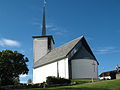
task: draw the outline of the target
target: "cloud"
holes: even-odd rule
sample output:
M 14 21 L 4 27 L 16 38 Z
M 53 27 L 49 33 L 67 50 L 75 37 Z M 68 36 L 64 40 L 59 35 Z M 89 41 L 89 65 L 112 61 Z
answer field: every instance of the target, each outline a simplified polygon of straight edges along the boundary
M 114 53 L 120 52 L 120 50 L 115 47 L 101 47 L 97 48 L 96 50 L 94 50 L 97 54 L 101 54 Z
M 64 35 L 68 35 L 65 33 L 69 32 L 66 30 L 66 28 L 61 27 L 57 25 L 54 23 L 46 23 L 47 34 L 48 32 L 49 34 L 54 33 L 56 35 L 60 35 L 58 36 Z M 42 29 L 42 23 L 38 22 L 38 21 L 37 19 L 34 23 L 33 21 L 33 25 L 37 25 L 35 26 L 38 27 Z
M 40 27 L 41 23 L 37 22 L 34 22 L 33 25 L 39 25 Z
M 50 30 L 55 31 L 57 30 L 57 26 L 53 24 L 49 24 L 45 27 Z
M 31 52 L 33 52 L 33 48 L 28 48 L 30 49 L 27 48 L 23 48 L 25 49 L 19 49 L 19 52 L 25 55 L 29 55 L 34 53 Z
M 15 47 L 19 47 L 20 45 L 21 44 L 17 41 L 9 39 L 4 38 L 0 38 L 0 46 L 4 47 L 5 46 Z
M 30 75 L 23 74 L 25 75 L 19 75 L 20 78 L 28 77 Z
M 66 35 L 66 34 L 68 31 L 64 28 L 56 25 L 52 23 L 49 24 L 48 23 L 46 27 L 49 34 L 50 33 L 54 33 L 56 35 L 63 36 L 61 35 Z
M 63 35 L 63 32 L 55 32 L 56 35 Z

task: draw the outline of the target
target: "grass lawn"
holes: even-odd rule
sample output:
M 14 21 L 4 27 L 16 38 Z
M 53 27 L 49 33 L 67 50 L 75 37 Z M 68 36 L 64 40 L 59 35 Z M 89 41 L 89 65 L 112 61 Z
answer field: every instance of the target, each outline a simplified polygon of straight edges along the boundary
M 70 90 L 120 90 L 120 78 L 119 80 L 115 80 L 103 81 L 100 82 L 87 84 L 81 85 L 67 86 L 55 87 L 42 89 L 38 88 L 30 89 L 13 89 L 16 90 L 46 90 L 51 89 L 52 90 L 56 89 L 63 90 L 69 89 Z

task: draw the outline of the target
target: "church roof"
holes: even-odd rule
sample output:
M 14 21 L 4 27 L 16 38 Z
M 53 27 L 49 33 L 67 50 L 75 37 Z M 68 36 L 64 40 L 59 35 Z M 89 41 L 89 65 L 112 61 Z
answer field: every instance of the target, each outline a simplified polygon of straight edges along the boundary
M 66 57 L 67 55 L 75 46 L 83 37 L 82 35 L 81 37 L 80 37 L 69 42 L 59 47 L 54 49 L 48 53 L 36 62 L 35 61 L 34 68 L 45 65 L 46 64 L 57 61 L 58 60 Z
M 68 55 L 68 58 L 75 54 L 77 50 L 74 48 L 78 48 L 81 47 L 80 41 L 81 43 L 82 41 L 82 43 L 86 48 L 89 52 L 94 58 L 97 62 L 99 64 L 91 50 L 84 37 L 82 36 L 69 42 L 59 47 L 54 49 L 49 52 L 44 56 L 34 63 L 34 68 L 35 68 L 48 64 L 62 59 L 67 57 Z

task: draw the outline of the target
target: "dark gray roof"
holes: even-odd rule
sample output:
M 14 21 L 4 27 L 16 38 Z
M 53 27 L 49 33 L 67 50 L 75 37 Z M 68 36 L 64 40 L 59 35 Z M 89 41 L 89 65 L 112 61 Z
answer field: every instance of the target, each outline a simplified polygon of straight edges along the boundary
M 120 73 L 120 70 L 116 71 L 118 70 L 111 70 L 113 71 L 102 72 L 99 76 L 99 77 L 108 76 L 111 74 L 109 73 L 117 73 L 115 74 Z
M 36 62 L 34 64 L 34 68 L 36 68 L 44 65 L 49 63 L 54 62 L 61 59 L 66 57 L 67 55 L 75 46 L 83 37 L 82 35 L 81 37 L 80 37 L 69 42 L 65 44 L 64 45 L 54 49 L 48 53 Z

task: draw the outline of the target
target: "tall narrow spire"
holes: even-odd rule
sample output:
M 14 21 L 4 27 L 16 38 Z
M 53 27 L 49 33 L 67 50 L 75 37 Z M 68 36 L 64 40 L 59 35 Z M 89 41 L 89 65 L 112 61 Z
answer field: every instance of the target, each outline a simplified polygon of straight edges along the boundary
M 45 36 L 46 34 L 46 21 L 45 10 L 46 4 L 46 0 L 44 0 L 44 4 L 43 11 L 43 16 L 42 29 L 42 36 Z

